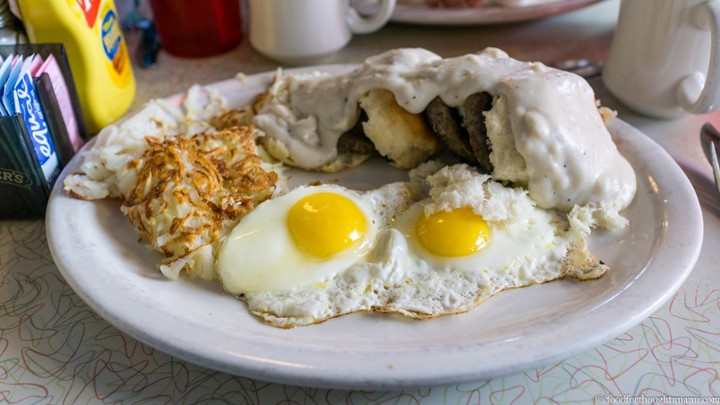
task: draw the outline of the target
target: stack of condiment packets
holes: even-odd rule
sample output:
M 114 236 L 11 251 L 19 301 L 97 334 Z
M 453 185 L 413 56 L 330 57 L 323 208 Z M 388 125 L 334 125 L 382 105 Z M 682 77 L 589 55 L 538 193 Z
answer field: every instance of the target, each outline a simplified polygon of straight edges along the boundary
M 50 192 L 62 169 L 89 138 L 65 50 L 62 44 L 24 44 L 0 47 L 0 219 L 31 218 L 43 218 Z

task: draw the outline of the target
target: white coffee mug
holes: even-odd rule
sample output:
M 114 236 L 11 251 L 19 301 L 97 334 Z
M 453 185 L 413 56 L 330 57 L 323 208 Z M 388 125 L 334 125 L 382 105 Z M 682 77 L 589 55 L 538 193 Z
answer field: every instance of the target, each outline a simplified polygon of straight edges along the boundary
M 379 0 L 380 6 L 376 14 L 366 17 L 361 15 L 349 4 L 349 0 L 249 0 L 248 6 L 249 18 L 248 36 L 251 46 L 259 52 L 274 60 L 291 64 L 311 63 L 322 57 L 333 53 L 343 48 L 350 40 L 353 34 L 371 33 L 380 29 L 387 23 L 394 9 L 396 0 Z
M 603 80 L 606 86 L 622 103 L 639 112 L 653 117 L 668 118 L 678 117 L 689 113 L 700 114 L 720 109 L 720 0 L 622 0 L 619 18 L 607 62 L 603 71 Z

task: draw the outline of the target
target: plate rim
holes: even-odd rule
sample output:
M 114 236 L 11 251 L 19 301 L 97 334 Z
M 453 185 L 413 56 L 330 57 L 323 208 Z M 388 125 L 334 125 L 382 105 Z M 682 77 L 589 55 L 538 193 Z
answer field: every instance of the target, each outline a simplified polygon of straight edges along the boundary
M 530 21 L 562 14 L 576 10 L 604 1 L 605 0 L 559 0 L 554 2 L 524 6 L 507 7 L 495 6 L 490 6 L 461 9 L 434 9 L 423 6 L 397 3 L 389 21 L 396 23 L 425 25 L 448 26 L 492 25 L 499 24 L 516 23 Z M 355 0 L 359 10 L 363 13 L 372 13 L 376 4 L 364 4 Z
M 59 234 L 65 225 L 59 212 L 62 208 L 62 181 L 79 163 L 82 154 L 78 154 L 64 170 L 53 188 L 47 209 L 46 232 L 49 247 L 54 260 L 62 275 L 75 292 L 99 315 L 114 326 L 136 339 L 169 354 L 209 368 L 243 376 L 281 383 L 343 389 L 392 389 L 466 382 L 497 377 L 550 364 L 579 353 L 615 337 L 642 321 L 671 297 L 687 278 L 699 256 L 702 243 L 703 222 L 699 200 L 689 180 L 680 167 L 664 149 L 645 134 L 618 118 L 608 124 L 612 130 L 629 132 L 630 136 L 625 140 L 645 148 L 644 153 L 650 153 L 663 164 L 664 171 L 672 176 L 675 193 L 666 196 L 666 204 L 679 204 L 678 198 L 683 198 L 686 227 L 678 231 L 674 221 L 667 222 L 661 236 L 666 241 L 683 243 L 683 255 L 669 256 L 676 272 L 669 285 L 654 300 L 619 322 L 585 338 L 581 344 L 566 339 L 553 345 L 554 350 L 546 350 L 544 354 L 525 361 L 509 359 L 481 370 L 469 365 L 440 370 L 436 367 L 429 371 L 412 369 L 423 362 L 415 358 L 417 354 L 434 355 L 433 363 L 446 364 L 449 359 L 476 354 L 477 347 L 426 348 L 420 353 L 404 350 L 395 353 L 379 350 L 374 351 L 385 356 L 383 366 L 373 370 L 341 368 L 343 363 L 333 363 L 328 366 L 298 362 L 293 359 L 274 359 L 258 355 L 251 350 L 263 351 L 262 345 L 245 347 L 249 350 L 234 357 L 218 348 L 197 348 L 195 342 L 183 336 L 168 340 L 155 325 L 137 326 L 115 308 L 105 308 L 93 294 L 91 289 L 78 280 L 76 270 L 67 268 L 65 242 Z M 232 79 L 206 85 L 217 89 L 265 82 L 272 77 L 273 71 L 249 76 L 245 83 Z M 289 72 L 322 69 L 350 69 L 358 65 L 326 65 L 285 70 Z M 586 316 L 602 318 L 602 313 L 594 312 Z M 523 341 L 526 348 L 540 342 Z M 166 98 L 176 100 L 183 98 L 180 94 Z M 310 356 L 315 353 L 314 349 L 305 348 Z

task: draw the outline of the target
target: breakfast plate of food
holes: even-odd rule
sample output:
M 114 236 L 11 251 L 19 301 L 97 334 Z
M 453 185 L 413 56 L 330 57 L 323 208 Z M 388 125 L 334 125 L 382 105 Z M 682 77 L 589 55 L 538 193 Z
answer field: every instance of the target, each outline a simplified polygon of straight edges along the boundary
M 222 371 L 275 382 L 324 387 L 372 389 L 444 384 L 492 378 L 550 364 L 613 338 L 649 316 L 677 290 L 693 268 L 702 242 L 702 221 L 698 199 L 681 169 L 660 146 L 598 104 L 589 85 L 581 77 L 536 63 L 516 61 L 499 49 L 491 49 L 447 59 L 422 49 L 395 49 L 370 58 L 360 65 L 330 65 L 245 76 L 190 89 L 182 94 L 149 102 L 141 110 L 102 130 L 65 169 L 51 195 L 46 222 L 48 241 L 54 260 L 68 283 L 95 312 L 130 336 L 184 360 Z
M 589 6 L 602 0 L 445 0 L 399 0 L 391 17 L 391 22 L 430 25 L 476 25 L 499 24 L 529 21 L 565 13 Z M 354 0 L 353 4 L 363 13 L 372 13 L 376 5 L 372 0 Z

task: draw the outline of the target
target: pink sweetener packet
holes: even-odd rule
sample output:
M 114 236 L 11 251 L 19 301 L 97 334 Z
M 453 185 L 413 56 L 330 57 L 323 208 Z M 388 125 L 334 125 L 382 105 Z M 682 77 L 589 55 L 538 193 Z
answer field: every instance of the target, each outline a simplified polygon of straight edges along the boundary
M 50 54 L 34 73 L 33 76 L 38 77 L 45 73 L 49 76 L 61 113 L 69 137 L 74 151 L 77 152 L 82 146 L 84 142 L 81 138 L 78 125 L 75 116 L 68 88 L 58 64 L 54 56 Z
M 31 75 L 31 77 L 36 77 L 36 73 L 38 70 L 42 65 L 44 61 L 41 55 L 37 54 L 33 54 L 31 57 L 31 61 L 29 67 L 29 71 Z

